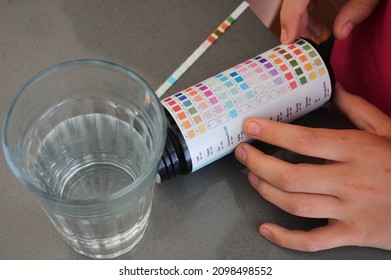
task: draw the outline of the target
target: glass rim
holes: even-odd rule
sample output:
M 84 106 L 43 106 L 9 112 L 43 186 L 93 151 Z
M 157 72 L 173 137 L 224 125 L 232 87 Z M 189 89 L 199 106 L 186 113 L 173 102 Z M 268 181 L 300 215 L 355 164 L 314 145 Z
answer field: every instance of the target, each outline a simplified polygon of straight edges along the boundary
M 139 186 L 144 179 L 150 175 L 157 167 L 158 162 L 161 158 L 166 138 L 166 120 L 163 108 L 155 91 L 144 79 L 133 71 L 121 65 L 108 61 L 96 59 L 80 59 L 76 60 L 71 60 L 51 66 L 40 71 L 33 76 L 19 89 L 9 105 L 4 118 L 2 129 L 2 146 L 5 159 L 9 167 L 16 178 L 23 185 L 41 198 L 44 198 L 50 201 L 68 206 L 86 206 L 93 205 L 104 202 L 114 201 L 119 199 Z M 151 98 L 158 106 L 161 116 L 162 123 L 158 126 L 162 131 L 162 143 L 155 152 L 145 171 L 127 186 L 109 195 L 98 198 L 82 200 L 74 200 L 66 199 L 50 195 L 43 191 L 34 184 L 28 178 L 23 172 L 19 170 L 18 165 L 11 154 L 7 137 L 9 128 L 9 123 L 15 107 L 20 99 L 24 96 L 27 88 L 43 77 L 53 72 L 63 68 L 75 66 L 84 64 L 89 65 L 102 66 L 124 74 L 138 83 L 150 94 Z

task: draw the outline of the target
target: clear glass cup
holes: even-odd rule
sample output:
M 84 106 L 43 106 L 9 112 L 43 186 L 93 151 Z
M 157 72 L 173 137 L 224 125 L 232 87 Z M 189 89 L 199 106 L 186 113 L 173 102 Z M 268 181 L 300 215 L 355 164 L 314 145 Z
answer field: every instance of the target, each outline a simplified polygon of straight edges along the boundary
M 161 104 L 154 92 L 143 79 L 128 69 L 108 62 L 92 60 L 79 60 L 64 63 L 42 71 L 28 82 L 17 94 L 10 106 L 4 121 L 2 143 L 5 157 L 13 173 L 24 186 L 33 193 L 52 222 L 64 238 L 77 252 L 93 258 L 114 258 L 132 249 L 142 237 L 146 229 L 151 210 L 154 185 L 157 173 L 157 166 L 163 150 L 166 138 L 166 122 Z

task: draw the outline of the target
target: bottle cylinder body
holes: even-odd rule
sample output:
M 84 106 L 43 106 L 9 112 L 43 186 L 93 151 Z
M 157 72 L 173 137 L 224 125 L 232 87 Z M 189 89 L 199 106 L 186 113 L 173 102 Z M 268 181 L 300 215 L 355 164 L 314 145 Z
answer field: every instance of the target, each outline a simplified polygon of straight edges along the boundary
M 171 157 L 182 158 L 176 162 L 181 166 L 173 176 L 165 174 L 164 168 L 159 168 L 159 174 L 165 179 L 181 174 L 193 172 L 214 161 L 232 152 L 239 143 L 250 140 L 243 132 L 243 124 L 248 117 L 259 117 L 281 122 L 290 122 L 320 107 L 330 99 L 335 84 L 331 68 L 313 44 L 303 39 L 299 39 L 289 45 L 280 45 L 255 57 L 222 72 L 199 83 L 162 100 L 162 105 L 165 107 L 171 128 L 169 128 L 171 139 L 167 140 L 169 146 L 176 146 L 178 151 L 182 155 L 163 156 L 162 160 L 169 163 Z

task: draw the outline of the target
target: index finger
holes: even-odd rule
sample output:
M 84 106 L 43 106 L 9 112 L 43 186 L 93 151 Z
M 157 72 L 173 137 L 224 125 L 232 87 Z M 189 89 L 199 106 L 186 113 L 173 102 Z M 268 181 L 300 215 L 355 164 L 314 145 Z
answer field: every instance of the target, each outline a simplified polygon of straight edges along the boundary
M 361 131 L 349 130 L 338 130 L 318 128 L 310 128 L 297 125 L 282 123 L 264 119 L 256 118 L 252 118 L 247 120 L 244 126 L 244 130 L 247 135 L 251 137 L 267 143 L 273 145 L 304 155 L 326 159 L 336 161 L 348 161 L 357 152 L 355 140 L 357 135 Z

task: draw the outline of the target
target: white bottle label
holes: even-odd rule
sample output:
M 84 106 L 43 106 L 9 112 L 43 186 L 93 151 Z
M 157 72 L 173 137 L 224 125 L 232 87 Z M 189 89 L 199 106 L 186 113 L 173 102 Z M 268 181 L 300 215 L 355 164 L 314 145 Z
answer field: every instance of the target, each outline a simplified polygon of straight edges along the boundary
M 170 113 L 177 124 L 187 144 L 192 160 L 193 172 L 231 152 L 240 143 L 248 140 L 243 131 L 243 125 L 245 120 L 250 117 L 260 117 L 282 122 L 289 122 L 321 106 L 330 99 L 332 90 L 331 80 L 326 66 L 322 58 L 313 46 L 304 40 L 300 39 L 289 45 L 282 45 L 261 54 L 202 82 L 164 99 L 161 103 Z

